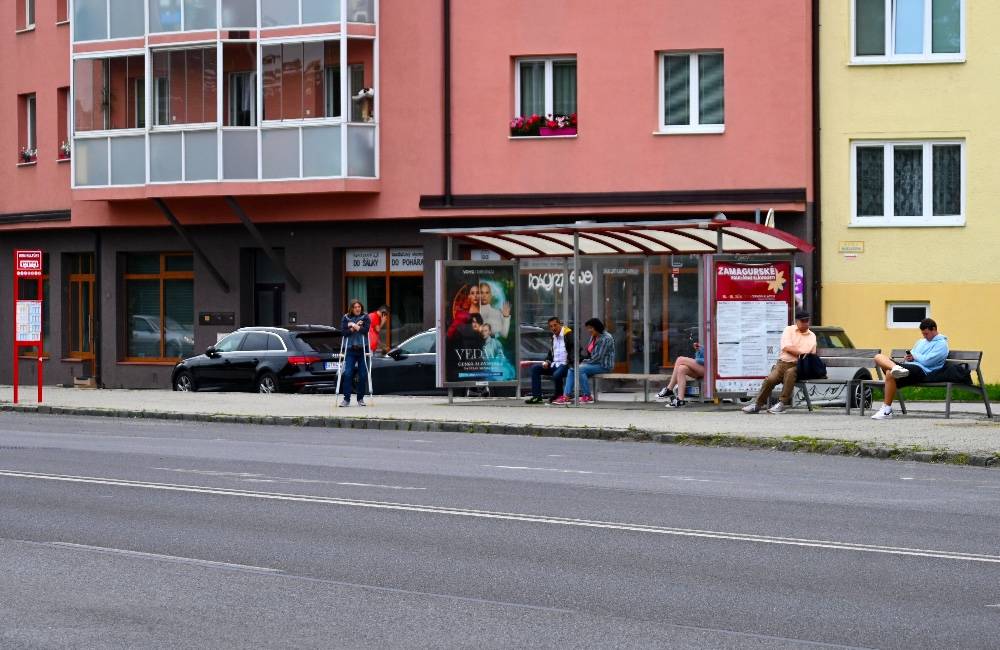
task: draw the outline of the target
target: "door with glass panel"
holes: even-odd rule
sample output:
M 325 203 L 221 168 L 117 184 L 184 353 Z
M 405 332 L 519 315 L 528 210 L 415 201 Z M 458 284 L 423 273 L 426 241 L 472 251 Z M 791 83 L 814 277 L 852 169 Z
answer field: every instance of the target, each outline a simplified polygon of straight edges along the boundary
M 69 276 L 68 281 L 69 295 L 67 332 L 69 340 L 68 349 L 68 358 L 79 359 L 90 363 L 90 370 L 93 375 L 94 351 L 94 293 L 95 289 L 94 254 L 90 253 L 68 255 Z

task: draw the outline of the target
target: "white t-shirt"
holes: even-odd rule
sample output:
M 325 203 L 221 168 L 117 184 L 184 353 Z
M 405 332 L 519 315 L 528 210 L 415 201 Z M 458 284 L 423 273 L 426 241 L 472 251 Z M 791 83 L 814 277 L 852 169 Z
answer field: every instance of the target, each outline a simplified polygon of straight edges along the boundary
M 568 355 L 567 354 L 564 335 L 561 331 L 558 335 L 553 335 L 553 366 L 558 367 L 566 364 Z

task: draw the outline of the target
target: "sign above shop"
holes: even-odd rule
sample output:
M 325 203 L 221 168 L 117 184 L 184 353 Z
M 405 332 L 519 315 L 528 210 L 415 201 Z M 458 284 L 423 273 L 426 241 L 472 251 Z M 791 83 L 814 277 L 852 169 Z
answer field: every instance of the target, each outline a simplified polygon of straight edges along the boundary
M 390 272 L 418 272 L 423 271 L 423 263 L 424 253 L 423 248 L 416 247 L 414 248 L 394 248 L 390 249 Z
M 386 272 L 386 249 L 382 248 L 372 248 L 370 249 L 347 249 L 345 255 L 345 272 L 351 273 L 370 272 Z

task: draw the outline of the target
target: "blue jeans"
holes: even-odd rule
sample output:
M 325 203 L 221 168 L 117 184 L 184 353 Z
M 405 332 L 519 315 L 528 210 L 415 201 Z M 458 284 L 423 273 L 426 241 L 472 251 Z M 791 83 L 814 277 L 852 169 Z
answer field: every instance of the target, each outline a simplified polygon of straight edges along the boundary
M 579 365 L 580 377 L 579 382 L 581 396 L 590 396 L 589 377 L 591 376 L 608 372 L 608 369 L 596 364 L 586 363 Z M 569 368 L 564 391 L 565 396 L 569 398 L 573 397 L 574 383 L 574 373 L 572 368 Z
M 541 398 L 542 394 L 541 381 L 543 375 L 551 375 L 555 386 L 554 396 L 563 395 L 563 382 L 569 370 L 569 366 L 565 364 L 558 367 L 554 367 L 550 365 L 546 368 L 539 363 L 531 368 L 531 391 L 532 397 Z
M 363 352 L 348 350 L 343 361 L 343 365 L 341 379 L 341 388 L 344 399 L 349 401 L 352 390 L 352 384 L 356 368 L 358 376 L 358 382 L 357 395 L 359 400 L 364 397 L 367 388 L 368 376 L 368 372 Z

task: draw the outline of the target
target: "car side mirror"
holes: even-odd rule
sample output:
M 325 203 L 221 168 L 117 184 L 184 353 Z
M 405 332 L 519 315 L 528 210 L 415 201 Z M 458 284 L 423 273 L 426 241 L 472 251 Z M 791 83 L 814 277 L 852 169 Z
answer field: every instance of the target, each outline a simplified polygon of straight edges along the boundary
M 218 356 L 218 352 L 214 345 L 209 345 L 205 351 L 205 355 L 211 358 Z
M 406 356 L 400 348 L 393 348 L 386 353 L 388 356 L 396 360 L 400 360 L 405 358 Z

